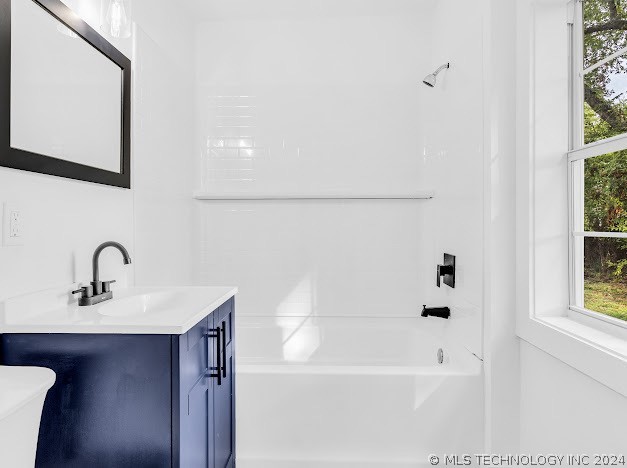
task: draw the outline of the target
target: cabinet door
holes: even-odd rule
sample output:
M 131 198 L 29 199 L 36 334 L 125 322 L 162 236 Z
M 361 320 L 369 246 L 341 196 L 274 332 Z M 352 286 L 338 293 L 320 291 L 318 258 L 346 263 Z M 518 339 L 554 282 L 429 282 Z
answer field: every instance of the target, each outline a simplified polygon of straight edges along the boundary
M 215 468 L 230 468 L 234 466 L 234 387 L 234 359 L 233 355 L 234 343 L 232 328 L 233 320 L 233 301 L 229 301 L 213 314 L 214 328 L 220 330 L 222 347 L 220 351 L 220 366 L 222 374 L 221 382 L 213 381 L 213 401 L 214 427 L 213 442 L 215 457 Z
M 209 449 L 207 442 L 209 435 L 210 399 L 209 388 L 206 383 L 207 378 L 203 378 L 189 391 L 187 398 L 187 413 L 182 416 L 183 424 L 191 429 L 185 438 L 186 444 L 185 449 L 181 451 L 181 467 L 190 468 L 206 468 L 210 467 Z
M 207 442 L 212 429 L 212 411 L 213 407 L 211 391 L 209 364 L 214 358 L 208 339 L 210 333 L 208 321 L 206 317 L 184 335 L 176 337 L 178 354 L 176 366 L 178 370 L 179 405 L 178 409 L 180 429 L 179 439 L 174 443 L 179 445 L 179 465 L 174 465 L 183 468 L 206 468 L 211 466 L 211 454 Z

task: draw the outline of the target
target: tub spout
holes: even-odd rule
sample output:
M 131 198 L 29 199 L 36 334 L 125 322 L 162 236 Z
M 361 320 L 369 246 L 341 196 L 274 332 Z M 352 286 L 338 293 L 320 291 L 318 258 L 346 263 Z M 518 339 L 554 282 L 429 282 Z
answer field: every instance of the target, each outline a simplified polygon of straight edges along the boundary
M 427 308 L 426 305 L 423 305 L 423 309 L 421 315 L 423 317 L 429 317 L 429 316 L 442 318 L 445 319 L 449 319 L 451 314 L 450 312 L 450 308 L 446 307 L 432 308 Z

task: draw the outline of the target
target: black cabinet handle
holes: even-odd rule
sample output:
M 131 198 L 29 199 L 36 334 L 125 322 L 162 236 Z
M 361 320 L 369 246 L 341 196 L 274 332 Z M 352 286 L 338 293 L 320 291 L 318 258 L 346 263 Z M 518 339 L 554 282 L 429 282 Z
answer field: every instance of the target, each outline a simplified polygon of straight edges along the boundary
M 216 339 L 216 349 L 215 347 L 216 354 L 217 374 L 210 374 L 210 378 L 217 378 L 217 384 L 220 385 L 222 384 L 222 375 L 220 355 L 221 349 L 222 348 L 221 343 L 221 338 L 222 336 L 220 326 L 214 329 L 210 329 L 210 333 L 215 333 L 215 335 L 209 333 L 208 337 Z M 213 370 L 213 367 L 210 369 Z
M 227 343 L 226 336 L 226 322 L 222 320 L 222 325 L 221 329 L 222 333 L 222 363 L 223 377 L 226 378 L 227 376 L 226 347 Z

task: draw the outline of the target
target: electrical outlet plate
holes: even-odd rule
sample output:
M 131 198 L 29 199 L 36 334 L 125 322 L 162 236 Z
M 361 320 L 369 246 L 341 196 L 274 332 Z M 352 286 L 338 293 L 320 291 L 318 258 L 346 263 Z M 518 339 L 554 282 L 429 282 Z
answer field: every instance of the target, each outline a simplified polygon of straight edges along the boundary
M 17 205 L 5 203 L 3 213 L 3 246 L 20 246 L 24 245 L 24 223 L 22 210 Z

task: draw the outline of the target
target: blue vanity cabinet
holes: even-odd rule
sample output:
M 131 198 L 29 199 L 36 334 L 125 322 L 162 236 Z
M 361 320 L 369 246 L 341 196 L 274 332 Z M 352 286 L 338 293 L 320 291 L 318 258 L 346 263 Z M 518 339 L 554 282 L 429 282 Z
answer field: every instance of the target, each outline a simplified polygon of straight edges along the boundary
M 56 371 L 57 380 L 48 393 L 43 410 L 37 451 L 36 468 L 95 468 L 102 467 L 131 468 L 235 468 L 234 445 L 234 337 L 232 331 L 234 300 L 230 299 L 183 335 L 73 334 L 0 334 L 0 363 L 7 365 L 44 366 Z

